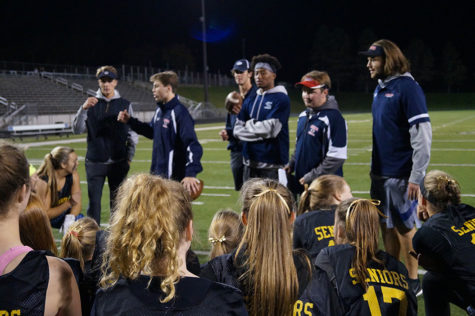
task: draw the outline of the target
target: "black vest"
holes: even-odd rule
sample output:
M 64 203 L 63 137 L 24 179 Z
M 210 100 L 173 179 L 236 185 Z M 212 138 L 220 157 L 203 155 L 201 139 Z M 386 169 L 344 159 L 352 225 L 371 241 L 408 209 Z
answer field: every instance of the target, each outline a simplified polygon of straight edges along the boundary
M 127 158 L 127 138 L 129 129 L 128 125 L 117 121 L 118 112 L 125 110 L 129 110 L 129 106 L 130 102 L 122 98 L 113 99 L 108 102 L 101 98 L 95 106 L 88 109 L 86 122 L 88 134 L 87 137 L 87 150 L 86 159 L 95 162 L 105 162 L 110 159 L 114 161 L 120 161 Z

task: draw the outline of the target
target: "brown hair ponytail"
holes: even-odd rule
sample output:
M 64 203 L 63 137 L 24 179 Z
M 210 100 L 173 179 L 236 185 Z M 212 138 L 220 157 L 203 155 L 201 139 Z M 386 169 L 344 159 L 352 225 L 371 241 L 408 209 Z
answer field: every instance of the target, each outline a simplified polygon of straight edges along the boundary
M 51 198 L 50 199 L 51 206 L 53 206 L 57 203 L 58 199 L 58 193 L 56 179 L 55 175 L 55 171 L 62 168 L 61 163 L 67 163 L 69 156 L 75 150 L 69 147 L 58 147 L 60 146 L 54 148 L 51 152 L 45 155 L 44 160 L 42 164 L 39 168 L 37 173 L 40 178 L 47 177 L 48 189 L 50 193 Z
M 368 273 L 367 271 L 368 263 L 371 260 L 381 264 L 383 262 L 375 256 L 378 251 L 379 223 L 379 217 L 381 214 L 377 207 L 379 201 L 363 199 L 351 198 L 343 202 L 337 207 L 336 214 L 336 224 L 340 225 L 338 229 L 344 229 L 347 242 L 355 247 L 355 253 L 352 264 L 355 271 L 357 281 L 366 289 L 368 287 L 366 280 Z

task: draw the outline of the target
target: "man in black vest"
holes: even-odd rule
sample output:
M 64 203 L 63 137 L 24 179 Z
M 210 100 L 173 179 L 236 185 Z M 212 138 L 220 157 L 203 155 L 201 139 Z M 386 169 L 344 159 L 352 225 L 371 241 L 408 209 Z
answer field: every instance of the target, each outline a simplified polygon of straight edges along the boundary
M 117 83 L 117 70 L 111 66 L 103 66 L 97 69 L 96 76 L 98 80 L 99 88 L 96 93 L 95 97 L 89 97 L 79 109 L 74 119 L 73 126 L 74 133 L 83 133 L 87 130 L 87 150 L 85 163 L 87 178 L 89 203 L 87 215 L 93 218 L 100 224 L 102 190 L 107 176 L 110 192 L 110 209 L 113 209 L 117 188 L 127 175 L 131 161 L 135 153 L 135 147 L 138 141 L 138 135 L 129 129 L 128 125 L 122 124 L 115 119 L 120 111 L 126 110 L 130 113 L 132 109 L 130 102 L 121 97 L 116 89 Z

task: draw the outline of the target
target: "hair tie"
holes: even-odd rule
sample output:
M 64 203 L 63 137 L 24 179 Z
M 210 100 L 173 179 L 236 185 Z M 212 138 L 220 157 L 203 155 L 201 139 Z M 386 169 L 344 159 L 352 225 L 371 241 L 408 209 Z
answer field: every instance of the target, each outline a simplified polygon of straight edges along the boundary
M 272 192 L 276 194 L 279 198 L 283 204 L 284 204 L 288 214 L 290 215 L 291 213 L 291 211 L 285 200 L 282 196 L 276 189 L 272 188 L 265 188 L 267 189 L 253 196 L 256 197 L 260 197 L 265 194 L 269 192 Z
M 76 231 L 72 230 L 68 233 L 71 235 L 76 236 L 74 237 L 78 238 L 78 233 Z
M 362 201 L 367 201 L 374 205 L 374 206 L 378 206 L 382 203 L 381 202 L 380 200 L 372 199 L 357 199 L 350 203 L 349 207 L 347 208 L 346 215 L 345 224 L 347 232 L 349 228 L 349 217 L 351 212 L 355 205 Z M 385 218 L 387 218 L 387 216 L 382 213 L 379 209 L 380 208 L 376 208 L 379 215 Z
M 209 240 L 212 244 L 214 244 L 218 242 L 222 243 L 222 242 L 226 241 L 226 237 L 223 235 L 222 237 L 217 239 L 210 237 Z

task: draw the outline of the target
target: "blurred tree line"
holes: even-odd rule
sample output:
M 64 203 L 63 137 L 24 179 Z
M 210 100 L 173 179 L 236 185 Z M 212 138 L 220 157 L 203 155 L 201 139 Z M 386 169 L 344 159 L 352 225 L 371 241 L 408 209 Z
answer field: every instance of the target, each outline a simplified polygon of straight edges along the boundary
M 374 83 L 369 78 L 364 57 L 357 55 L 354 51 L 362 51 L 367 49 L 369 45 L 380 38 L 370 29 L 363 30 L 357 39 L 351 39 L 342 28 L 330 28 L 324 25 L 318 29 L 314 38 L 313 48 L 310 54 L 310 58 L 313 68 L 328 71 L 332 79 L 333 89 L 337 91 L 364 91 L 368 92 L 374 90 Z M 412 38 L 407 46 L 399 46 L 411 63 L 411 73 L 426 91 L 444 91 L 448 92 L 473 91 L 474 85 L 475 73 L 470 73 L 462 60 L 460 53 L 450 41 L 442 43 L 435 49 L 428 46 L 422 39 Z

